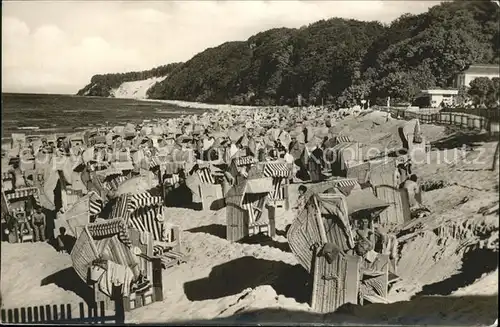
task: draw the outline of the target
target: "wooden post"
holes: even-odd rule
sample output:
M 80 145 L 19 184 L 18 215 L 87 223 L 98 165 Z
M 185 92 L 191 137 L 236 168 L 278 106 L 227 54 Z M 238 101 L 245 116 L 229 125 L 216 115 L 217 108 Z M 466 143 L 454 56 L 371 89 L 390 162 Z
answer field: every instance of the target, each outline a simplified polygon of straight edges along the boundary
M 497 142 L 496 150 L 495 151 L 494 155 L 493 162 L 491 170 L 494 171 L 497 163 L 500 149 L 500 142 Z
M 125 311 L 124 306 L 123 297 L 117 297 L 113 300 L 115 300 L 115 323 L 118 324 L 124 324 L 125 320 Z
M 154 301 L 157 302 L 163 301 L 163 296 L 162 275 L 162 268 L 161 259 L 159 258 L 153 258 L 152 260 L 153 272 L 153 278 L 152 284 L 153 282 Z
M 316 265 L 318 250 L 315 246 L 313 249 L 313 259 L 311 265 L 311 272 L 313 275 L 312 293 L 311 298 L 311 308 L 315 309 L 317 304 L 316 302 L 317 296 L 317 287 L 315 287 L 318 281 L 317 278 Z
M 285 209 L 287 212 L 290 208 L 289 191 L 289 186 L 290 186 L 288 178 L 287 177 L 285 182 L 284 189 L 285 205 Z
M 316 198 L 314 196 L 314 202 L 316 209 L 317 213 L 316 216 L 321 239 L 322 243 L 327 243 L 327 239 L 326 232 L 321 215 L 321 211 L 320 210 L 319 205 Z
M 273 238 L 276 234 L 276 223 L 275 219 L 276 213 L 276 207 L 274 206 L 268 206 L 268 212 L 269 226 L 270 228 L 269 233 L 269 237 Z

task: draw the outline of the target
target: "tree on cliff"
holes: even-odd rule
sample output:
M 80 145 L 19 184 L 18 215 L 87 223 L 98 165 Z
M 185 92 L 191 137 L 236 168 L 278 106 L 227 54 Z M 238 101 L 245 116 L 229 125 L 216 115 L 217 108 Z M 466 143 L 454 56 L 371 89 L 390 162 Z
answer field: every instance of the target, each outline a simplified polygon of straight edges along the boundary
M 488 2 L 455 1 L 440 4 L 419 15 L 403 15 L 387 26 L 374 22 L 363 22 L 337 18 L 322 20 L 299 29 L 279 28 L 259 33 L 242 42 L 228 42 L 195 55 L 191 60 L 168 68 L 168 72 L 112 74 L 94 76 L 91 83 L 78 94 L 107 96 L 112 88 L 117 87 L 124 81 L 144 78 L 148 76 L 169 76 L 161 82 L 155 84 L 148 92 L 150 98 L 222 103 L 269 105 L 280 104 L 294 104 L 298 94 L 302 94 L 305 104 L 334 104 L 338 106 L 351 105 L 363 98 L 370 99 L 374 103 L 389 96 L 404 102 L 411 101 L 422 88 L 447 87 L 458 73 L 472 64 L 499 62 L 499 39 L 498 24 L 500 10 Z

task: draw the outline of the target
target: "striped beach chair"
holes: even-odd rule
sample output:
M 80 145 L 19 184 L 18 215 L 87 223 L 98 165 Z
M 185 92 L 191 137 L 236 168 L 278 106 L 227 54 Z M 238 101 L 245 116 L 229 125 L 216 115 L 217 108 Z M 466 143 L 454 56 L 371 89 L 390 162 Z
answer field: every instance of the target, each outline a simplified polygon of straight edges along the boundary
M 202 167 L 197 171 L 200 181 L 199 190 L 199 194 L 202 201 L 202 209 L 210 209 L 213 203 L 216 208 L 222 207 L 223 199 L 222 184 L 217 184 L 213 174 L 210 167 Z
M 245 166 L 250 166 L 255 164 L 259 161 L 254 157 L 249 156 L 245 156 L 243 157 L 234 157 L 232 160 L 228 171 L 230 172 L 232 176 L 236 178 L 236 183 L 240 182 L 239 181 L 238 175 L 240 175 L 242 169 L 241 168 Z M 244 176 L 245 179 L 249 176 Z
M 103 187 L 108 190 L 110 191 L 115 190 L 117 190 L 120 185 L 124 182 L 128 180 L 128 178 L 127 176 L 119 175 L 112 179 L 103 183 Z
M 175 185 L 180 182 L 180 178 L 178 174 L 172 174 L 171 177 L 167 177 L 164 179 L 164 183 L 168 185 Z
M 202 167 L 204 168 L 200 168 L 197 172 L 200 178 L 202 184 L 215 184 L 215 180 L 213 176 L 209 167 Z
M 155 248 L 154 253 L 161 258 L 162 264 L 165 269 L 174 265 L 186 261 L 185 255 L 181 252 L 179 228 L 164 221 L 164 207 L 161 205 L 162 201 L 161 197 L 152 196 L 147 192 L 134 195 L 128 195 L 127 200 L 127 209 L 128 214 L 127 225 L 143 232 L 149 232 L 155 243 Z
M 269 194 L 269 199 L 270 203 L 277 207 L 284 208 L 288 211 L 289 206 L 288 195 L 288 181 L 290 174 L 291 168 L 285 163 L 266 163 L 264 166 L 264 177 L 272 177 L 273 181 L 273 188 Z
M 237 167 L 254 164 L 255 163 L 257 163 L 257 161 L 255 157 L 250 156 L 247 156 L 243 157 L 238 157 L 233 159 Z
M 347 195 L 354 189 L 361 189 L 361 187 L 357 179 L 353 178 L 348 178 L 350 179 L 338 179 L 335 183 L 335 187 L 336 187 L 343 193 Z
M 89 200 L 89 213 L 91 216 L 96 215 L 97 215 L 101 212 L 103 204 L 103 202 L 101 199 L 93 198 L 91 197 Z
M 248 235 L 250 236 L 260 234 L 260 233 L 269 234 L 270 227 L 269 224 L 269 220 L 262 217 L 264 208 L 265 197 L 260 197 L 257 202 L 248 202 L 243 204 L 243 206 L 248 213 L 249 220 L 248 229 L 249 230 Z
M 127 209 L 130 213 L 136 210 L 141 207 L 148 207 L 160 205 L 162 201 L 161 197 L 157 196 L 153 196 L 148 192 L 144 192 L 138 194 L 130 195 L 128 203 L 128 207 Z
M 355 142 L 348 136 L 337 136 L 336 138 L 336 142 L 337 144 L 344 143 L 348 143 Z
M 141 208 L 136 210 L 130 214 L 129 219 L 129 225 L 135 228 L 140 231 L 146 231 L 151 233 L 154 240 L 161 241 L 163 238 L 164 226 L 163 222 L 158 220 L 157 218 L 159 215 L 163 215 L 162 206 L 158 207 L 148 208 Z
M 7 200 L 12 200 L 26 198 L 38 193 L 38 189 L 35 187 L 29 187 L 25 188 L 16 189 L 13 191 L 6 191 L 6 196 Z
M 27 217 L 26 204 L 29 201 L 33 201 L 33 205 L 40 205 L 39 192 L 36 187 L 31 187 L 29 188 L 25 188 L 6 191 L 2 191 L 3 196 L 2 199 L 2 212 L 8 212 L 15 216 L 19 216 L 17 233 L 19 233 L 18 241 L 23 242 L 33 241 L 33 236 L 32 231 Z

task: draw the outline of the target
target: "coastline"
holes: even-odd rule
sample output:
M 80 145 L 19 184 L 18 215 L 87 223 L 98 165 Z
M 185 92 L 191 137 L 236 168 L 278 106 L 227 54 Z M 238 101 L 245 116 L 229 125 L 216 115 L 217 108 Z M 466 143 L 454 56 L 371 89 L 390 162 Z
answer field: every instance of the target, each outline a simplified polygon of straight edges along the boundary
M 209 110 L 226 111 L 230 111 L 238 109 L 245 110 L 243 109 L 247 109 L 270 108 L 268 107 L 277 108 L 290 108 L 287 106 L 245 106 L 241 105 L 221 104 L 213 104 L 205 103 L 193 102 L 178 100 L 149 99 L 147 98 L 138 98 L 134 100 L 152 102 L 158 102 L 189 109 Z
M 134 104 L 126 104 L 126 110 L 130 110 L 132 116 L 136 116 L 132 119 L 124 118 L 121 123 L 134 122 L 139 123 L 148 120 L 152 121 L 185 116 L 196 115 L 200 115 L 206 112 L 221 110 L 221 105 L 211 105 L 178 101 L 149 99 L 143 98 L 119 97 L 104 97 L 80 96 L 66 95 L 70 97 L 92 99 L 100 99 L 112 101 L 116 99 L 118 109 L 117 113 L 121 115 L 124 110 L 120 108 L 120 101 L 126 100 L 131 101 L 136 101 L 137 110 L 144 111 L 142 115 L 135 113 Z M 53 127 L 39 125 L 35 122 L 28 126 L 22 126 L 26 124 L 19 124 L 23 117 L 17 117 L 15 121 L 11 121 L 10 127 L 5 130 L 8 134 L 2 133 L 1 141 L 3 149 L 9 148 L 12 137 L 12 133 L 19 133 L 27 136 L 34 135 L 50 135 L 55 134 L 59 136 L 67 136 L 76 133 L 82 133 L 89 129 L 98 128 L 105 125 L 94 120 L 88 121 L 83 119 L 70 127 L 63 124 Z M 150 103 L 151 111 L 143 110 L 141 103 Z M 113 122 L 111 126 L 121 125 L 122 124 Z M 163 104 L 155 107 L 154 103 Z M 5 124 L 1 126 L 5 129 Z

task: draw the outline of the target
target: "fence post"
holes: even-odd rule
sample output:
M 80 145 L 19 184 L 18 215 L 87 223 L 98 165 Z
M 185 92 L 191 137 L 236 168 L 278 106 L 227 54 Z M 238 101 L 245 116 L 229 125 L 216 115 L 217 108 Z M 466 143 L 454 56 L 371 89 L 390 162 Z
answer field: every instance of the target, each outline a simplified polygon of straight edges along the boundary
M 118 296 L 114 299 L 115 305 L 115 323 L 118 324 L 124 324 L 125 320 L 125 312 L 124 308 L 123 297 L 122 296 Z
M 154 301 L 156 302 L 163 301 L 163 295 L 162 274 L 162 265 L 161 258 L 153 258 L 152 261 L 152 278 L 154 297 Z

